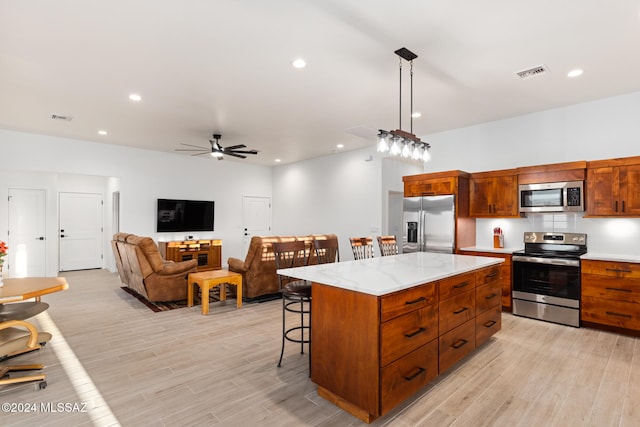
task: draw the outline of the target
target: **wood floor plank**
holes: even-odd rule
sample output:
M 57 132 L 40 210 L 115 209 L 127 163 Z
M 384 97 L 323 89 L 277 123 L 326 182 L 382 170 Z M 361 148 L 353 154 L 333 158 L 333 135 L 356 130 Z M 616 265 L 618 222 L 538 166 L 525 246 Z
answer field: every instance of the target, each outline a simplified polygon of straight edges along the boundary
M 276 367 L 280 350 L 281 302 L 247 303 L 237 310 L 234 300 L 212 303 L 209 316 L 202 316 L 199 305 L 156 314 L 121 289 L 117 275 L 101 270 L 65 273 L 71 289 L 43 297 L 50 306 L 48 313 L 122 426 L 154 425 L 165 426 L 185 425 L 336 426 L 361 426 L 365 424 L 317 395 L 316 387 L 308 378 L 308 358 L 292 345 L 287 345 L 282 368 Z M 417 426 L 640 426 L 640 346 L 639 339 L 585 328 L 572 328 L 504 314 L 502 330 L 460 363 L 385 416 L 373 421 L 372 426 L 412 427 Z M 49 385 L 44 391 L 28 385 L 14 385 L 0 388 L 0 402 L 78 402 L 79 398 L 51 345 L 15 359 L 19 364 L 44 363 Z M 0 413 L 0 425 L 23 426 L 90 426 L 95 424 L 87 413 Z

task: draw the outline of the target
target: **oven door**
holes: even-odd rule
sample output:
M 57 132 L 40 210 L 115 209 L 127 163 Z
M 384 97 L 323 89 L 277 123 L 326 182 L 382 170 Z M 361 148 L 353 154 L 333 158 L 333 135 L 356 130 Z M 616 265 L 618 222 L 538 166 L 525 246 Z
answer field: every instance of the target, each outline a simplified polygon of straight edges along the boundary
M 563 259 L 522 256 L 513 256 L 513 298 L 575 308 L 579 308 L 580 292 L 580 261 Z

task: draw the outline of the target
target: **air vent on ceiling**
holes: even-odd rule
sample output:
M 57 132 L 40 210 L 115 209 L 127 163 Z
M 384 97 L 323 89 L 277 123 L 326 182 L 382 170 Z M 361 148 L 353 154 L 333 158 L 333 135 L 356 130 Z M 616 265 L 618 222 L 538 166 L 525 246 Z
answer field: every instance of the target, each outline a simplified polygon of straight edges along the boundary
M 547 68 L 543 65 L 532 68 L 515 73 L 522 79 L 526 79 L 546 74 L 549 72 Z
M 72 116 L 62 115 L 52 114 L 51 118 L 54 120 L 70 121 L 74 118 Z

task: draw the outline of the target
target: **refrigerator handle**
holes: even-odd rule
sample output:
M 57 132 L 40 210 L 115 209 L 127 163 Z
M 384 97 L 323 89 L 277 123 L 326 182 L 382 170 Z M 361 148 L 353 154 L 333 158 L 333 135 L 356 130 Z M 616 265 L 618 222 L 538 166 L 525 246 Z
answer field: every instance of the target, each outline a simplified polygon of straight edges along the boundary
M 426 237 L 425 233 L 426 219 L 426 212 L 423 210 L 420 211 L 419 222 L 419 231 L 418 235 L 419 245 L 418 249 L 420 252 L 424 252 L 426 248 Z

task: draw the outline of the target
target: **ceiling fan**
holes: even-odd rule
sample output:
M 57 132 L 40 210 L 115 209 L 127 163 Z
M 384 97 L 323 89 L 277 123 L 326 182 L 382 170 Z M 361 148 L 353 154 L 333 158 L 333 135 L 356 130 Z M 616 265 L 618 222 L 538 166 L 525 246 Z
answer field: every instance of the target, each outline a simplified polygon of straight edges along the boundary
M 222 136 L 221 134 L 213 134 L 213 139 L 209 140 L 211 146 L 210 148 L 181 143 L 182 145 L 194 148 L 177 149 L 174 151 L 188 151 L 197 152 L 191 155 L 193 156 L 197 156 L 205 154 L 209 154 L 219 160 L 223 160 L 223 156 L 227 155 L 240 158 L 247 158 L 246 154 L 250 154 L 254 155 L 258 154 L 258 150 L 242 150 L 247 147 L 243 144 L 235 145 L 227 147 L 222 147 L 219 142 Z

